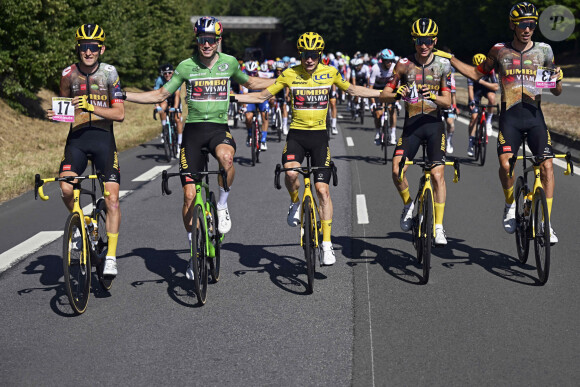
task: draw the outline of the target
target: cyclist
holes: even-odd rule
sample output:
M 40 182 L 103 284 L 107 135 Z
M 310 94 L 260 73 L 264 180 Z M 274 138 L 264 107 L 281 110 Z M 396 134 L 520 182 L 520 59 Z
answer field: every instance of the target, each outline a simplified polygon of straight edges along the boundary
M 538 11 L 534 4 L 527 2 L 518 2 L 509 11 L 509 25 L 513 33 L 513 39 L 509 42 L 495 44 L 490 50 L 485 60 L 476 68 L 462 62 L 448 54 L 442 53 L 450 58 L 452 65 L 464 75 L 476 81 L 495 70 L 500 77 L 501 97 L 501 107 L 497 151 L 500 164 L 499 174 L 505 197 L 505 205 L 503 213 L 503 224 L 505 231 L 511 234 L 515 232 L 515 207 L 513 191 L 515 177 L 509 178 L 509 160 L 521 147 L 521 133 L 528 133 L 528 144 L 533 155 L 538 157 L 549 156 L 553 154 L 551 139 L 541 108 L 541 99 L 542 89 L 536 87 L 535 77 L 540 67 L 553 69 L 551 80 L 556 82 L 556 86 L 549 91 L 557 97 L 562 91 L 563 72 L 559 67 L 555 67 L 553 51 L 550 45 L 532 41 L 532 36 L 538 22 Z M 552 159 L 547 157 L 541 164 L 541 180 L 546 194 L 549 214 L 551 215 L 555 182 L 554 177 Z M 552 228 L 550 234 L 550 243 L 557 243 L 558 239 Z
M 246 126 L 248 133 L 246 141 L 246 146 L 250 147 L 250 140 L 252 135 L 251 130 L 252 120 L 255 113 L 259 111 L 262 122 L 262 129 L 260 143 L 261 141 L 260 149 L 264 151 L 267 150 L 267 146 L 266 142 L 268 126 L 268 114 L 270 111 L 269 103 L 267 101 L 258 105 L 256 104 L 247 104 L 245 113 L 246 119 Z M 265 72 L 259 71 L 259 66 L 257 61 L 250 61 L 246 63 L 246 74 L 253 77 L 257 77 L 265 79 L 269 79 L 274 77 L 259 76 L 260 74 L 264 75 Z M 241 91 L 243 93 L 253 93 L 261 90 L 251 90 L 243 87 Z
M 445 125 L 447 138 L 446 151 L 448 154 L 452 154 L 454 150 L 452 143 L 452 138 L 454 134 L 455 128 L 454 122 L 457 117 L 459 113 L 459 109 L 457 107 L 456 89 L 454 73 L 455 69 L 451 66 L 451 85 L 450 89 L 451 95 L 451 106 L 446 109 L 442 109 L 443 118 Z M 451 51 L 447 48 L 442 49 L 447 52 Z
M 383 90 L 387 84 L 387 82 L 393 75 L 393 71 L 396 64 L 394 52 L 386 47 L 379 55 L 381 62 L 373 65 L 369 79 L 370 87 L 374 89 Z M 392 146 L 396 144 L 396 123 L 397 111 L 394 104 L 389 104 L 387 108 L 391 124 L 391 129 L 389 142 Z M 379 102 L 379 103 L 375 105 L 375 112 L 374 110 L 376 132 L 375 139 L 375 144 L 380 145 L 380 119 L 385 110 L 383 104 Z M 374 99 L 370 104 L 374 105 Z
M 307 151 L 312 155 L 312 166 L 329 166 L 331 156 L 326 131 L 326 119 L 331 86 L 335 84 L 342 90 L 357 96 L 379 98 L 379 91 L 352 85 L 343 79 L 336 68 L 320 64 L 324 43 L 323 37 L 314 32 L 306 32 L 299 37 L 297 45 L 302 64 L 287 69 L 277 78 L 276 83 L 259 93 L 247 94 L 236 96 L 240 102 L 253 103 L 267 100 L 287 86 L 292 93 L 292 120 L 282 156 L 284 168 L 299 167 Z M 333 213 L 333 208 L 329 190 L 331 171 L 325 170 L 315 174 L 314 178 L 316 191 L 320 204 L 320 215 L 323 233 L 322 247 L 323 251 L 322 264 L 331 265 L 335 263 L 335 257 L 331 241 L 331 228 Z M 285 183 L 291 198 L 287 221 L 289 225 L 295 227 L 300 223 L 299 181 L 297 172 L 286 172 Z
M 351 59 L 351 84 L 363 87 L 368 87 L 370 74 L 369 67 L 363 64 L 363 60 L 362 57 Z M 364 102 L 359 101 L 359 97 L 355 97 L 353 102 L 350 107 L 355 110 L 355 118 L 358 118 L 358 110 L 359 103 L 364 106 Z M 364 110 L 361 108 L 361 114 L 364 114 Z
M 467 77 L 468 90 L 469 106 L 471 113 L 471 117 L 468 128 L 469 134 L 469 143 L 467 153 L 470 157 L 474 155 L 474 146 L 476 127 L 476 122 L 479 109 L 477 105 L 481 104 L 481 100 L 482 96 L 485 96 L 491 105 L 495 104 L 495 93 L 499 88 L 498 81 L 494 71 L 492 70 L 489 74 L 485 75 L 476 82 L 473 81 Z M 492 127 L 493 108 L 489 108 L 486 117 L 486 129 L 488 136 L 491 135 Z M 486 60 L 486 56 L 483 54 L 475 54 L 472 59 L 473 66 L 478 66 Z
M 122 122 L 124 118 L 124 108 L 119 77 L 115 67 L 98 61 L 105 51 L 105 32 L 98 24 L 83 24 L 76 30 L 76 52 L 80 61 L 64 69 L 60 82 L 60 97 L 73 98 L 72 103 L 75 107 L 75 121 L 71 124 L 59 170 L 59 176 L 77 176 L 84 172 L 88 162 L 88 155 L 92 155 L 92 159 L 97 171 L 104 176 L 105 188 L 110 194 L 104 197 L 107 209 L 107 223 L 108 249 L 103 274 L 109 276 L 117 276 L 116 252 L 121 216 L 119 197 L 120 171 L 113 130 L 113 122 Z M 65 182 L 60 182 L 63 201 L 69 211 L 73 210 L 73 186 Z M 52 119 L 54 111 L 48 110 L 48 118 Z M 80 233 L 74 237 L 81 238 Z
M 440 111 L 451 106 L 450 80 L 451 68 L 449 60 L 433 55 L 434 46 L 437 42 L 438 27 L 434 20 L 427 18 L 420 18 L 412 24 L 411 33 L 415 46 L 415 53 L 399 60 L 394 71 L 394 75 L 381 95 L 388 103 L 402 98 L 405 102 L 405 118 L 402 137 L 398 141 L 393 155 L 392 172 L 393 181 L 404 203 L 400 224 L 402 231 L 411 230 L 412 222 L 413 201 L 409 192 L 409 187 L 406 176 L 402 182 L 398 182 L 399 164 L 403 156 L 410 160 L 414 158 L 422 141 L 427 141 L 427 157 L 430 162 L 445 161 L 445 133 Z M 437 165 L 431 171 L 434 191 L 435 245 L 446 245 L 447 241 L 443 225 L 443 219 L 446 196 L 446 187 L 444 177 L 444 165 Z
M 282 127 L 284 135 L 288 135 L 288 109 L 289 93 L 289 89 L 286 87 L 278 93 L 277 93 L 275 97 L 279 105 L 282 112 Z M 275 78 L 279 77 L 285 69 L 287 67 L 283 61 L 277 61 L 275 64 Z
M 186 82 L 188 111 L 180 156 L 180 172 L 193 172 L 202 170 L 204 162 L 201 149 L 207 146 L 227 173 L 228 186 L 232 188 L 235 172 L 233 161 L 236 145 L 227 125 L 227 115 L 229 103 L 230 77 L 248 89 L 262 89 L 274 83 L 273 79 L 268 80 L 248 76 L 242 72 L 236 58 L 217 51 L 224 31 L 221 22 L 215 18 L 206 16 L 198 19 L 194 27 L 197 45 L 197 49 L 193 56 L 181 62 L 177 67 L 171 80 L 158 90 L 140 93 L 126 92 L 127 101 L 142 103 L 160 103 L 181 87 L 182 83 Z M 195 188 L 193 180 L 188 177 L 181 177 L 184 192 L 183 219 L 185 228 L 191 241 L 192 218 L 190 209 L 195 197 Z M 231 228 L 231 221 L 227 203 L 229 192 L 225 192 L 219 179 L 220 193 L 217 205 L 218 211 L 218 228 L 221 233 L 227 233 Z M 189 279 L 193 278 L 193 271 L 189 267 L 186 273 Z
M 183 124 L 181 118 L 181 100 L 180 91 L 179 89 L 166 100 L 155 106 L 156 111 L 160 113 L 162 126 L 167 126 L 167 111 L 171 112 L 175 112 L 176 119 L 175 120 L 176 124 L 178 147 L 176 157 L 178 156 L 181 145 L 183 128 Z M 173 75 L 174 69 L 171 64 L 165 64 L 160 67 L 160 75 L 156 80 L 154 90 L 157 90 L 170 80 Z M 164 142 L 163 136 L 161 138 Z

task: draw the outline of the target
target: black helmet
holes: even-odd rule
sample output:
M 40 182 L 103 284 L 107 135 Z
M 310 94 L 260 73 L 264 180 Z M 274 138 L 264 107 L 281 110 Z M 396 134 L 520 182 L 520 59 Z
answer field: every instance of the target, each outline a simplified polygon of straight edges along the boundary
M 169 72 L 169 71 L 173 72 L 174 70 L 174 69 L 172 65 L 167 63 L 168 64 L 164 64 L 159 67 L 160 74 L 163 75 L 164 72 Z

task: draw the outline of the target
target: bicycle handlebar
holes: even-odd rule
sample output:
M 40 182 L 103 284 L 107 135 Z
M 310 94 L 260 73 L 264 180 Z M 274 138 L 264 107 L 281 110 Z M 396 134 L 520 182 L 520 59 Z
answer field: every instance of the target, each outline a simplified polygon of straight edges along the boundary
M 304 166 L 289 168 L 284 168 L 279 164 L 276 165 L 275 172 L 275 179 L 274 184 L 276 189 L 281 189 L 280 178 L 281 172 L 292 171 L 297 172 L 301 174 L 305 177 L 309 177 L 314 171 L 330 169 L 332 174 L 333 187 L 338 185 L 337 169 L 333 161 L 331 161 L 329 166 L 317 167 L 302 167 Z
M 41 179 L 40 175 L 36 173 L 35 178 L 35 200 L 37 200 L 39 196 L 44 201 L 49 200 L 49 196 L 44 194 L 43 189 L 43 185 L 46 183 L 58 181 L 60 182 L 63 181 L 73 185 L 78 183 L 73 182 L 76 180 L 80 181 L 88 179 L 99 179 L 101 182 L 102 177 L 98 175 L 76 176 L 68 176 L 53 178 Z M 105 188 L 103 183 L 103 194 L 105 197 L 111 195 Z
M 437 161 L 433 162 L 421 161 L 407 161 L 406 157 L 403 157 L 399 163 L 398 181 L 401 182 L 403 181 L 404 171 L 404 165 L 417 165 L 421 166 L 425 170 L 430 170 L 437 166 L 443 165 L 444 166 L 454 166 L 454 175 L 453 182 L 457 184 L 460 180 L 460 163 L 457 159 L 452 162 L 447 162 Z
M 172 191 L 168 187 L 168 178 L 176 176 L 187 176 L 194 180 L 201 180 L 201 177 L 216 174 L 222 176 L 222 182 L 224 190 L 227 192 L 230 190 L 227 181 L 227 174 L 224 168 L 220 168 L 219 171 L 210 171 L 192 172 L 188 172 L 168 173 L 165 169 L 162 173 L 162 195 L 171 195 Z
M 534 165 L 538 165 L 542 162 L 547 159 L 556 158 L 565 158 L 567 165 L 565 172 L 564 170 L 564 175 L 574 175 L 574 169 L 573 164 L 571 158 L 571 153 L 567 152 L 566 154 L 557 154 L 537 157 L 532 155 L 530 156 L 518 156 L 515 154 L 508 160 L 510 167 L 508 173 L 509 178 L 513 178 L 513 171 L 515 168 L 516 161 L 525 159 L 527 160 L 531 160 Z

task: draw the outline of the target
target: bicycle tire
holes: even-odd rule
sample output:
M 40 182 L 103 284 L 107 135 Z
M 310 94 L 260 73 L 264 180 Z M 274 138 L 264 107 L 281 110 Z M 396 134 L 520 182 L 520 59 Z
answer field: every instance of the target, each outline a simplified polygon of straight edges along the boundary
M 106 227 L 106 218 L 107 212 L 105 200 L 101 198 L 97 200 L 95 211 L 92 218 L 97 220 L 96 240 L 93 247 L 92 251 L 94 254 L 93 261 L 96 265 L 97 269 L 97 277 L 102 288 L 107 291 L 111 289 L 114 277 L 110 276 L 103 276 L 104 265 L 108 248 L 108 241 Z
M 484 123 L 480 123 L 479 136 L 479 141 L 480 145 L 479 156 L 480 166 L 484 166 L 485 164 L 486 158 L 487 142 L 486 140 L 487 130 L 485 122 Z
M 429 279 L 431 250 L 433 235 L 433 212 L 432 193 L 430 189 L 426 189 L 424 193 L 422 209 L 421 210 L 422 215 L 421 230 L 421 236 L 422 262 L 422 283 L 426 284 Z
M 276 112 L 276 122 L 277 138 L 278 142 L 281 142 L 282 138 L 282 122 L 283 118 L 282 117 L 282 113 L 280 109 L 278 108 Z
M 256 125 L 255 132 L 255 137 L 256 159 L 256 163 L 259 163 L 259 157 L 261 150 L 261 128 L 260 123 L 256 120 L 255 127 Z
M 168 127 L 167 126 L 163 126 L 163 135 L 164 143 L 163 142 L 164 149 L 164 153 L 166 161 L 169 162 L 171 161 L 171 154 L 170 143 Z
M 179 157 L 177 153 L 178 145 L 177 130 L 175 118 L 175 114 L 171 112 L 170 117 L 170 121 L 171 131 L 170 135 L 171 139 L 171 153 L 172 157 L 177 159 Z
M 361 103 L 360 112 L 360 121 L 361 125 L 364 124 L 364 117 L 365 109 L 364 104 Z
M 252 126 L 250 139 L 251 157 L 251 165 L 255 167 L 256 161 L 256 156 L 257 158 L 256 151 L 256 139 L 257 137 L 255 133 L 256 129 L 257 121 L 252 121 Z
M 64 279 L 67 297 L 75 314 L 80 314 L 84 313 L 87 307 L 90 294 L 91 278 L 91 261 L 87 246 L 85 246 L 85 238 L 80 238 L 74 245 L 72 240 L 75 232 L 84 235 L 84 220 L 80 217 L 79 213 L 73 212 L 68 217 L 65 226 L 63 238 L 63 261 Z
M 383 163 L 385 165 L 387 165 L 388 161 L 388 142 L 387 123 L 387 119 L 385 119 L 381 128 L 381 147 L 383 151 L 383 158 L 384 156 Z
M 307 271 L 307 292 L 311 295 L 313 292 L 315 267 L 315 261 L 316 255 L 314 250 L 315 248 L 314 243 L 315 237 L 314 233 L 316 232 L 315 227 L 312 223 L 313 215 L 312 203 L 310 197 L 306 197 L 303 204 L 303 222 L 302 226 L 303 232 L 303 240 L 302 240 Z
M 198 204 L 193 208 L 192 229 L 192 237 L 190 255 L 190 259 L 194 274 L 194 287 L 198 302 L 201 305 L 205 305 L 207 298 L 208 272 L 206 250 L 205 217 L 205 210 Z
M 214 250 L 215 254 L 213 258 L 208 258 L 210 270 L 210 274 L 212 278 L 212 283 L 217 283 L 220 277 L 221 259 L 221 241 L 222 235 L 218 229 L 218 225 L 217 204 L 214 192 L 210 192 L 210 211 L 212 224 L 208 224 L 208 230 L 211 230 L 212 238 L 212 242 L 214 246 Z
M 475 134 L 474 143 L 473 160 L 477 161 L 479 160 L 480 148 L 480 143 L 479 139 L 480 137 L 479 133 L 480 127 L 480 123 L 476 124 Z
M 550 238 L 550 222 L 546 198 L 543 188 L 539 187 L 535 190 L 533 206 L 534 210 L 534 246 L 536 262 L 536 267 L 540 283 L 543 285 L 547 282 L 550 270 L 550 255 L 551 251 Z
M 516 215 L 515 213 L 516 225 L 515 234 L 517 251 L 519 262 L 523 264 L 527 262 L 529 251 L 529 246 L 530 240 L 528 236 L 529 232 L 528 228 L 530 223 L 528 219 L 526 219 L 529 214 L 531 206 L 527 209 L 528 213 L 526 217 L 526 198 L 528 194 L 528 191 L 524 183 L 523 177 L 519 176 L 516 181 L 514 188 L 515 201 L 516 207 Z

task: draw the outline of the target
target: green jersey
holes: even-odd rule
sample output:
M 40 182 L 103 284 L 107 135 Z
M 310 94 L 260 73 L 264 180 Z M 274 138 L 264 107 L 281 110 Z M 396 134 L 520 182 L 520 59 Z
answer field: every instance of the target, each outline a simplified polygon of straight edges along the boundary
M 181 87 L 182 83 L 186 81 L 186 98 L 188 109 L 187 123 L 210 122 L 227 124 L 227 114 L 229 106 L 230 78 L 234 79 L 237 83 L 242 84 L 246 83 L 250 77 L 241 71 L 237 60 L 232 56 L 218 52 L 218 59 L 211 69 L 202 64 L 197 56 L 192 57 L 181 62 L 176 68 L 172 78 L 163 87 L 171 94 Z

